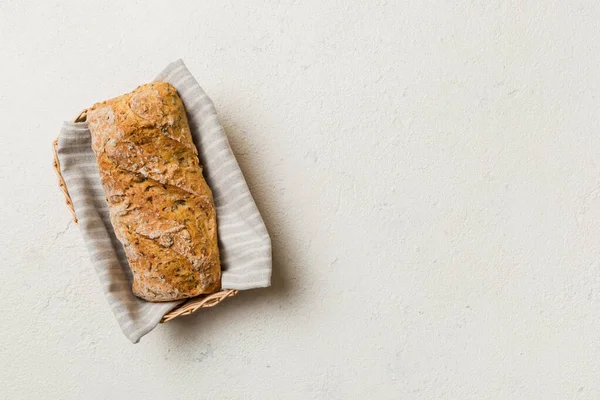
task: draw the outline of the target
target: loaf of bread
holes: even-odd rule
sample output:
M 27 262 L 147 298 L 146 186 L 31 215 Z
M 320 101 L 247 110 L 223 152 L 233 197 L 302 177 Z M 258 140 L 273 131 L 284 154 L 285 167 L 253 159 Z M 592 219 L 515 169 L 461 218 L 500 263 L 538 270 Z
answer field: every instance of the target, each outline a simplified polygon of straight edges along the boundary
M 216 224 L 216 214 L 211 191 L 203 177 L 195 146 L 192 140 L 184 106 L 174 87 L 163 81 L 141 86 L 131 93 L 95 105 L 87 111 L 87 120 L 92 136 L 92 143 L 110 211 L 111 222 L 117 237 L 123 245 L 133 276 L 133 294 L 148 301 L 171 301 L 219 291 L 221 276 Z

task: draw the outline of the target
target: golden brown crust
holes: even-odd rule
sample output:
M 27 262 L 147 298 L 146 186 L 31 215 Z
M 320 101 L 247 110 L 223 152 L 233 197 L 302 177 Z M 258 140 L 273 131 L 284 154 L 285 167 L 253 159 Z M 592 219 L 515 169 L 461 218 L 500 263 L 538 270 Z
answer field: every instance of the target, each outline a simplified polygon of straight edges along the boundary
M 135 295 L 149 301 L 171 301 L 214 292 L 220 289 L 220 265 L 217 239 L 216 214 L 212 194 L 202 175 L 202 171 L 192 139 L 184 107 L 174 87 L 164 81 L 141 86 L 131 93 L 95 105 L 87 112 L 87 120 L 92 136 L 92 142 L 111 215 L 111 221 L 118 239 L 123 243 L 134 278 L 133 291 Z

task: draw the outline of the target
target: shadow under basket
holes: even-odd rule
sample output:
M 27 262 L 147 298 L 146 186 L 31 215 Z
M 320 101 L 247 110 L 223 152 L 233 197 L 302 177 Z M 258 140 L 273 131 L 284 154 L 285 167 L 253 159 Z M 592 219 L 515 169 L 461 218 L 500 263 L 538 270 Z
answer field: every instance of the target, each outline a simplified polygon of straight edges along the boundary
M 187 300 L 164 315 L 160 322 L 163 323 L 171 320 L 179 316 L 191 314 L 199 309 L 213 307 L 220 303 L 227 298 L 237 294 L 239 290 L 229 289 L 225 289 L 218 292 L 206 295 L 195 297 Z M 65 182 L 62 176 L 57 152 L 58 144 L 58 138 L 53 141 L 53 153 L 54 155 L 53 166 L 58 178 L 59 187 L 64 195 L 67 206 L 73 217 L 74 222 L 78 225 L 78 220 Z M 76 122 L 86 122 L 86 109 L 73 121 Z

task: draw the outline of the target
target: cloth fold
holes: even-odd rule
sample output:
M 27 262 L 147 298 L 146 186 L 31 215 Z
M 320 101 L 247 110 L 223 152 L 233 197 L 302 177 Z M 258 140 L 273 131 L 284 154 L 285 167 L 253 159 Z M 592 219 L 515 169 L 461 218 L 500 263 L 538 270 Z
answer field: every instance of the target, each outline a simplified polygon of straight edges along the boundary
M 217 222 L 222 271 L 222 288 L 244 290 L 270 286 L 272 265 L 270 237 L 229 144 L 226 134 L 219 122 L 212 102 L 188 70 L 181 59 L 168 65 L 154 80 L 169 82 L 176 88 L 186 109 L 193 138 L 198 150 L 200 161 L 204 169 L 204 176 L 212 190 L 217 211 Z M 182 302 L 150 303 L 135 297 L 131 290 L 132 277 L 123 248 L 113 231 L 95 157 L 91 147 L 91 136 L 86 123 L 65 122 L 60 132 L 58 144 L 58 156 L 62 174 L 73 203 L 82 236 L 88 250 L 90 258 L 108 302 L 123 332 L 135 344 L 156 326 L 165 314 Z

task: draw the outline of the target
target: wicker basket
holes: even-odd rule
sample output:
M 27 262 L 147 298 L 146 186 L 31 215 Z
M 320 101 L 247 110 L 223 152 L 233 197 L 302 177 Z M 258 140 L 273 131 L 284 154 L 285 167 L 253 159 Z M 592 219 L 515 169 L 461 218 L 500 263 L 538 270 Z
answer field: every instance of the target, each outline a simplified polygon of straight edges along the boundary
M 236 295 L 239 291 L 231 289 L 227 289 L 208 295 L 203 295 L 189 299 L 163 316 L 161 323 L 169 321 L 177 317 L 190 314 L 201 308 L 207 308 L 215 306 L 227 298 Z M 53 149 L 54 157 L 53 166 L 58 178 L 59 187 L 64 195 L 67 206 L 73 217 L 74 222 L 78 225 L 78 220 L 65 182 L 62 176 L 57 152 L 58 144 L 58 138 L 53 141 Z M 76 122 L 85 122 L 86 118 L 86 109 L 73 121 Z

